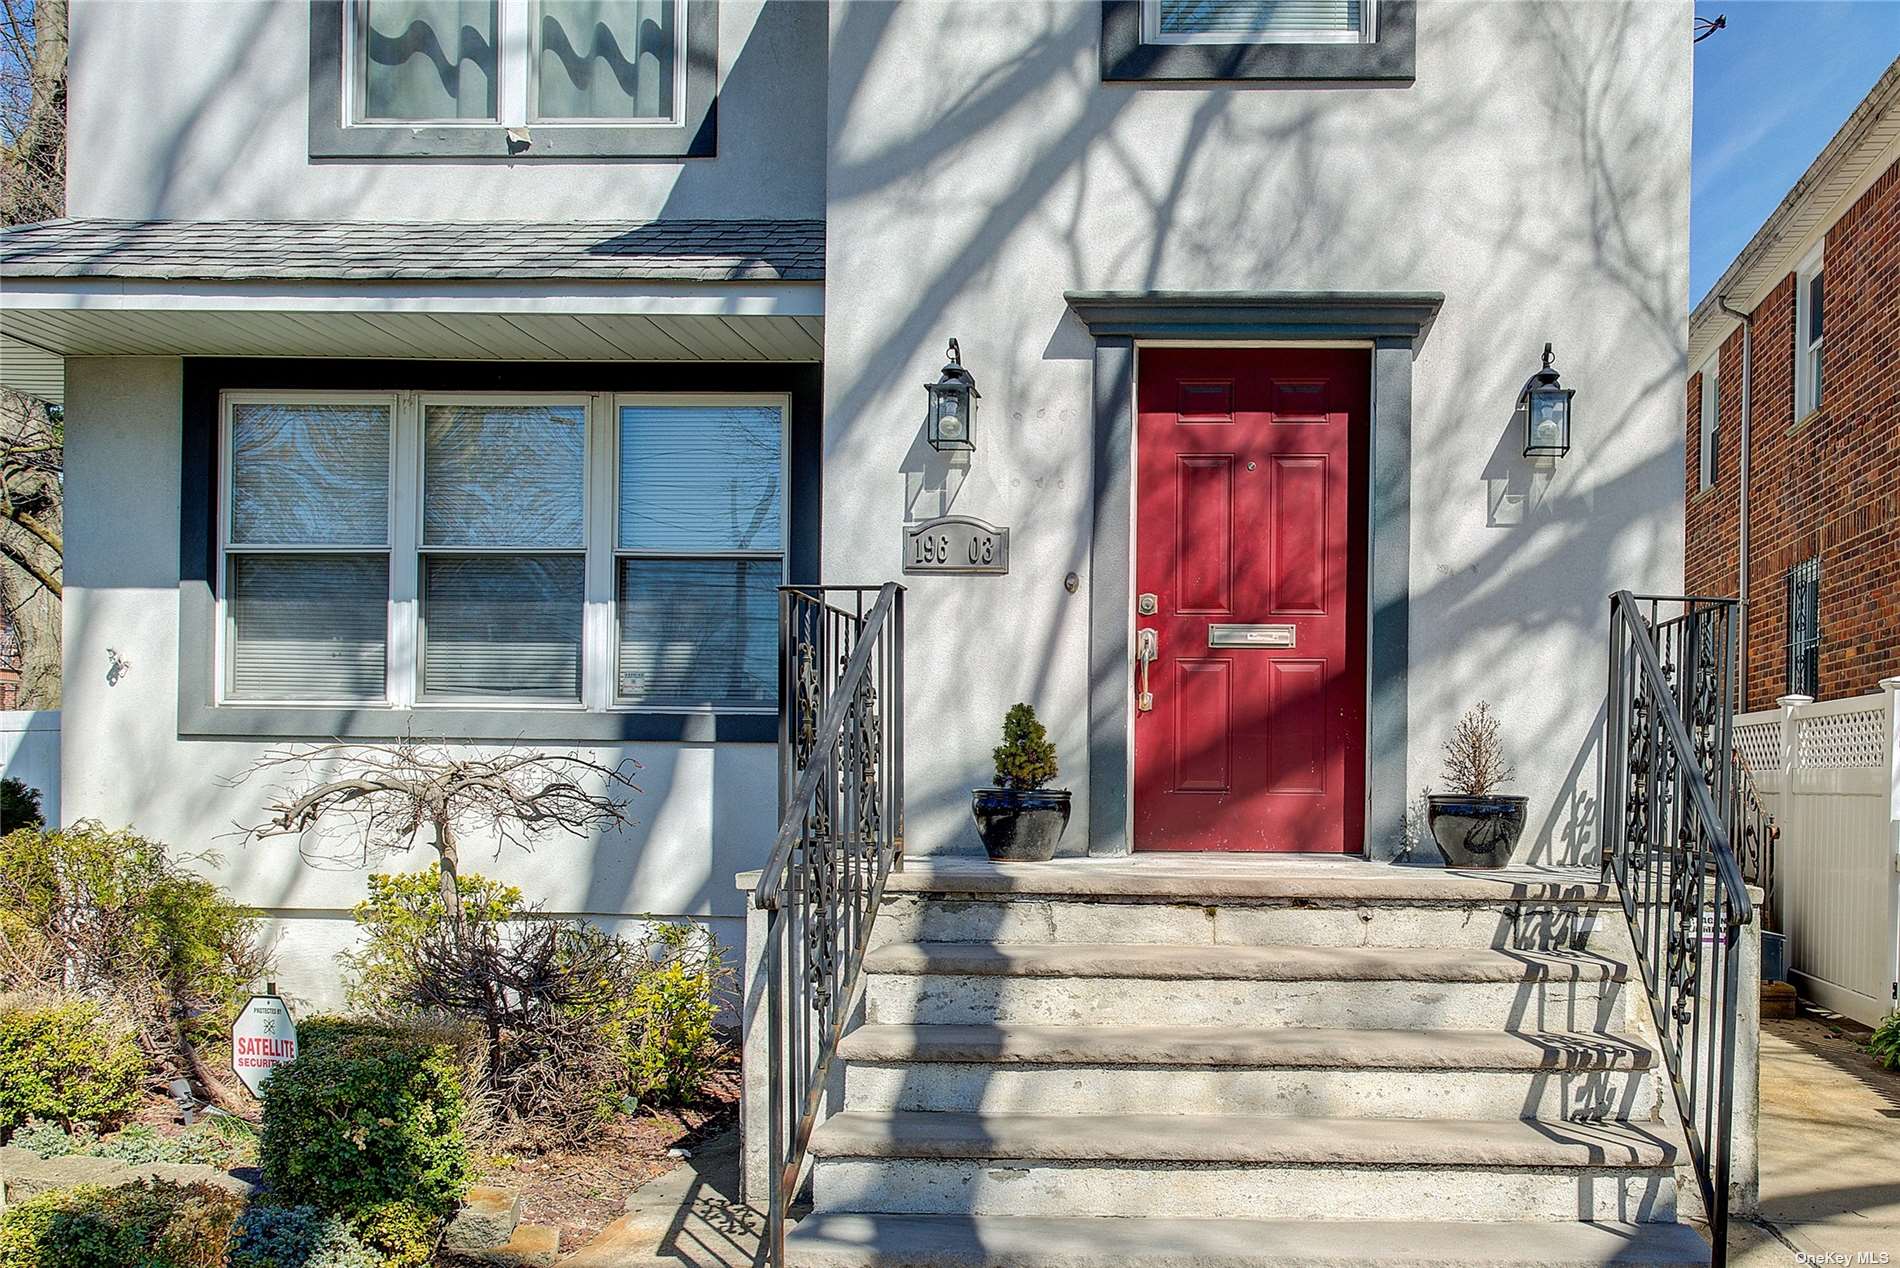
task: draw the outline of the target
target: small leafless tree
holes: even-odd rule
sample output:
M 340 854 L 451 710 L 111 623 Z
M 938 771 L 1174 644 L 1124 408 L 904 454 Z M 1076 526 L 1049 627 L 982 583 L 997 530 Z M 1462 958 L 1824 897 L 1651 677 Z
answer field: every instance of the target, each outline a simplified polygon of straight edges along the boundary
M 0 0 L 0 141 L 4 141 L 4 162 L 0 164 L 0 223 L 10 225 L 54 218 L 64 214 L 67 74 L 67 0 Z
M 7 645 L 21 679 L 17 708 L 57 709 L 61 698 L 61 606 L 63 586 L 62 468 L 64 431 L 56 409 L 9 389 L 0 390 L 0 625 L 8 629 Z
M 1492 795 L 1514 778 L 1514 768 L 1504 760 L 1500 727 L 1487 702 L 1480 701 L 1460 718 L 1451 736 L 1444 744 L 1444 779 L 1450 791 L 1458 796 L 1481 797 Z
M 491 756 L 404 741 L 384 744 L 326 743 L 275 751 L 258 760 L 236 783 L 257 775 L 282 780 L 272 791 L 264 822 L 240 829 L 246 839 L 296 834 L 305 854 L 333 854 L 340 842 L 365 862 L 409 848 L 425 828 L 440 861 L 440 898 L 457 946 L 468 950 L 468 933 L 459 889 L 460 846 L 465 836 L 485 832 L 498 852 L 510 845 L 527 852 L 552 832 L 579 835 L 626 826 L 628 797 L 640 791 L 630 778 L 639 765 L 630 759 L 612 767 L 577 755 L 507 750 Z

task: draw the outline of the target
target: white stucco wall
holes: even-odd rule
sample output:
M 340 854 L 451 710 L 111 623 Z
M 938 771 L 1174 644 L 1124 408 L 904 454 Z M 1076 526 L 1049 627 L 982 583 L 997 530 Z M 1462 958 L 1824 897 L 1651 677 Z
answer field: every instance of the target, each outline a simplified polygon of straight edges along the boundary
M 72 3 L 68 214 L 77 217 L 204 219 L 484 220 L 820 217 L 823 213 L 824 6 L 799 0 L 723 0 L 720 6 L 717 157 L 691 160 L 544 161 L 540 160 L 310 160 L 307 141 L 309 10 L 306 0 L 76 0 Z
M 1691 10 L 1687 3 L 1420 3 L 1416 84 L 1408 87 L 1144 86 L 1100 82 L 1098 4 L 832 4 L 828 172 L 826 576 L 856 580 L 897 576 L 908 488 L 923 487 L 918 516 L 949 509 L 1012 527 L 1013 571 L 1005 578 L 910 578 L 908 798 L 913 851 L 976 851 L 967 805 L 1008 705 L 1037 703 L 1077 792 L 1090 777 L 1086 747 L 1091 476 L 1091 340 L 1062 300 L 1065 289 L 1443 291 L 1444 308 L 1414 361 L 1409 792 L 1439 778 L 1438 746 L 1458 712 L 1483 696 L 1498 707 L 1531 811 L 1527 847 L 1537 859 L 1577 859 L 1591 843 L 1608 592 L 1618 587 L 1674 593 L 1682 573 L 1680 386 L 1685 353 Z M 922 391 L 954 335 L 984 396 L 968 473 L 949 472 L 921 439 Z M 1513 402 L 1547 340 L 1576 399 L 1575 449 L 1548 472 L 1533 472 L 1512 422 Z M 1065 853 L 1088 842 L 1087 808 L 1079 794 Z
M 265 742 L 181 740 L 177 734 L 181 363 L 175 359 L 73 359 L 68 366 L 64 728 L 62 732 L 62 822 L 93 818 L 165 841 L 183 856 L 216 853 L 192 864 L 274 918 L 281 989 L 289 995 L 325 1004 L 335 999 L 334 954 L 353 937 L 349 910 L 364 897 L 364 872 L 421 869 L 434 859 L 428 845 L 364 866 L 360 860 L 303 859 L 292 838 L 245 844 L 232 836 L 234 825 L 256 823 L 269 781 L 231 784 L 274 745 Z M 550 912 L 589 914 L 631 932 L 638 922 L 623 917 L 692 918 L 708 924 L 736 951 L 742 940 L 742 901 L 729 882 L 734 872 L 760 866 L 773 829 L 777 759 L 769 745 L 631 743 L 619 749 L 578 750 L 601 762 L 639 761 L 630 829 L 609 836 L 550 837 L 530 856 L 473 841 L 463 847 L 463 868 L 511 882 Z

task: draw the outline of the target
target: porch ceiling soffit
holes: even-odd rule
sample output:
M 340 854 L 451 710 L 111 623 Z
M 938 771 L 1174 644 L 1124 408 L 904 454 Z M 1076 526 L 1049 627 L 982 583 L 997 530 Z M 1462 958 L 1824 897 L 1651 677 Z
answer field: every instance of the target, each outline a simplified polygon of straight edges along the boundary
M 1259 339 L 1400 338 L 1421 341 L 1445 300 L 1440 292 L 1270 291 L 1257 292 L 1065 291 L 1067 303 L 1095 337 L 1123 337 L 1139 339 Z
M 574 361 L 820 361 L 823 335 L 822 225 L 815 222 L 658 222 L 654 225 L 358 225 L 304 224 L 64 221 L 0 233 L 0 334 L 59 356 L 225 356 Z M 243 231 L 288 249 L 275 260 Z

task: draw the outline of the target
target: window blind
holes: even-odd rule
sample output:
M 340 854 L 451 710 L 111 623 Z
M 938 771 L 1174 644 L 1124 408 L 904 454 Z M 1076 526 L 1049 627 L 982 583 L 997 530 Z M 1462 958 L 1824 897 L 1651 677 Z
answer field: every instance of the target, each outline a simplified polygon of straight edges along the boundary
M 685 560 L 622 559 L 618 570 L 619 623 L 618 696 L 625 702 L 671 707 L 772 707 L 777 699 L 777 590 L 781 576 L 781 562 L 731 559 Z
M 362 101 L 364 118 L 396 120 L 465 119 L 498 119 L 497 60 L 498 5 L 495 0 L 369 0 L 358 10 L 362 24 Z
M 577 556 L 436 556 L 424 560 L 423 691 L 436 697 L 506 697 L 579 699 L 583 601 L 583 560 Z
M 587 411 L 580 405 L 453 405 L 429 405 L 425 412 L 423 545 L 437 547 L 581 547 Z
M 618 507 L 617 542 L 620 549 L 700 553 L 782 549 L 781 492 L 782 414 L 777 406 L 721 406 L 624 405 L 619 412 Z
M 1320 32 L 1354 34 L 1364 31 L 1363 0 L 1158 0 L 1159 29 L 1162 35 L 1229 35 L 1238 40 L 1271 36 Z
M 229 605 L 232 646 L 229 662 L 229 693 L 235 698 L 283 700 L 375 699 L 384 695 L 388 588 L 387 560 L 381 556 L 233 555 L 229 562 Z
M 539 119 L 617 120 L 673 117 L 679 0 L 541 0 L 537 15 L 536 113 Z
M 388 406 L 369 404 L 239 404 L 231 408 L 231 542 L 235 545 L 385 545 L 388 532 L 388 489 L 391 416 Z

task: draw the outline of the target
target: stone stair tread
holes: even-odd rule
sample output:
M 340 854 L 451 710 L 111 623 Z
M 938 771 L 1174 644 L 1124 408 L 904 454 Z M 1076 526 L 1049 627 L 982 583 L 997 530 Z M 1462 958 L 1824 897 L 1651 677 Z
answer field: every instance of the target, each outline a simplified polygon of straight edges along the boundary
M 1356 1119 L 1178 1114 L 1035 1115 L 913 1111 L 848 1111 L 832 1115 L 814 1132 L 809 1149 L 817 1157 L 1209 1164 L 1274 1165 L 1505 1167 L 1511 1168 L 1658 1167 L 1669 1165 L 1678 1152 L 1660 1125 L 1616 1121 L 1450 1120 Z
M 1430 1268 L 1455 1265 L 1465 1268 L 1598 1268 L 1610 1265 L 1653 1268 L 1688 1268 L 1709 1263 L 1709 1246 L 1687 1225 L 1668 1223 L 1512 1223 L 1210 1219 L 1121 1219 L 829 1213 L 809 1215 L 787 1233 L 787 1261 L 798 1268 L 867 1268 L 887 1265 L 920 1268 L 1088 1268 L 1110 1263 L 1136 1268 Z
M 886 880 L 886 893 L 1027 897 L 1106 897 L 1167 902 L 1310 900 L 1336 906 L 1363 902 L 1428 903 L 1558 902 L 1606 905 L 1616 901 L 1615 892 L 1595 868 L 1518 866 L 1492 870 L 1390 867 L 1373 869 L 1356 860 L 1172 860 L 1165 869 L 1126 860 L 1065 859 L 1055 866 L 1038 863 L 996 863 L 974 858 L 912 858 Z
M 1627 968 L 1619 961 L 1585 952 L 1456 947 L 1376 947 L 1054 943 L 908 942 L 888 944 L 867 953 L 866 972 L 897 975 L 944 974 L 986 976 L 1207 980 L 1491 982 L 1624 980 Z
M 1413 1029 L 1395 1030 L 1335 1028 L 1150 1025 L 922 1024 L 863 1024 L 844 1037 L 839 1053 L 849 1061 L 888 1063 L 1215 1066 L 1353 1069 L 1542 1070 L 1639 1070 L 1651 1067 L 1654 1053 L 1641 1040 L 1615 1033 Z

